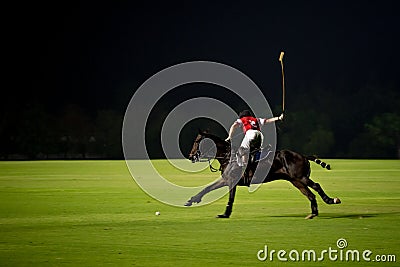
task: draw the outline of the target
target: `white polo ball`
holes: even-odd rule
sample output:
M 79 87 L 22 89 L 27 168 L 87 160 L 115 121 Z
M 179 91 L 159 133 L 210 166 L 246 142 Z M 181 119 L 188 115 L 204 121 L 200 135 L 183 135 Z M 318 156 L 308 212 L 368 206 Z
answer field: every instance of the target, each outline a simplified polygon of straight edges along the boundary
M 156 216 L 159 216 L 160 214 L 159 210 L 158 212 L 157 210 L 155 213 Z

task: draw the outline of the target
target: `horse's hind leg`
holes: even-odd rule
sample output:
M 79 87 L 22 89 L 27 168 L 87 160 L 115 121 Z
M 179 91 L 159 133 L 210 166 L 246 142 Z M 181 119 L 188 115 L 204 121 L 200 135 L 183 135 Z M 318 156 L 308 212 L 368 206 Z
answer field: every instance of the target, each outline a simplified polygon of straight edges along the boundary
M 341 202 L 339 198 L 330 198 L 324 191 L 320 185 L 321 184 L 316 183 L 310 179 L 308 177 L 306 180 L 307 187 L 308 186 L 315 190 L 321 197 L 325 203 L 330 204 L 340 204 Z
M 194 203 L 200 203 L 204 195 L 212 191 L 220 188 L 224 186 L 227 186 L 227 184 L 225 180 L 221 178 L 222 179 L 220 179 L 214 183 L 206 187 L 201 191 L 197 194 L 189 199 L 185 204 L 185 206 L 190 206 Z
M 302 183 L 301 181 L 297 180 L 295 181 L 291 181 L 294 186 L 301 191 L 301 193 L 305 195 L 310 201 L 311 205 L 311 214 L 305 217 L 305 219 L 311 219 L 317 216 L 318 216 L 318 208 L 316 198 L 314 194 L 309 190 L 307 186 Z
M 229 218 L 232 212 L 233 205 L 235 197 L 236 191 L 236 186 L 234 186 L 230 189 L 229 194 L 229 198 L 228 203 L 225 210 L 224 214 L 217 215 L 217 218 Z

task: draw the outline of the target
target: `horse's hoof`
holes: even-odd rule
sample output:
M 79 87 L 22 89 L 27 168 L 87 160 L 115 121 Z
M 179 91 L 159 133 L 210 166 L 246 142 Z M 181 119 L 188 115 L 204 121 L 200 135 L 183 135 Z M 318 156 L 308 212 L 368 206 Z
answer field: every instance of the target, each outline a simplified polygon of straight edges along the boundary
M 341 202 L 342 201 L 338 198 L 334 198 L 334 204 L 340 204 Z
M 183 205 L 187 207 L 192 206 L 192 202 L 190 201 L 187 202 Z
M 307 219 L 312 219 L 318 215 L 316 214 L 310 214 L 304 218 L 306 219 L 309 220 Z
M 221 215 L 217 215 L 216 218 L 228 218 L 231 216 L 224 214 L 219 214 Z

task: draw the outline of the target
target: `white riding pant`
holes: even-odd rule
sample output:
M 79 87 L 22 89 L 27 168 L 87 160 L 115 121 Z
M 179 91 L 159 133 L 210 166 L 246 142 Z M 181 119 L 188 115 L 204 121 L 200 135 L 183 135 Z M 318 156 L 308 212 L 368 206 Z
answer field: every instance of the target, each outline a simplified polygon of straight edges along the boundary
M 259 131 L 258 130 L 254 130 L 250 129 L 249 131 L 248 129 L 245 135 L 241 144 L 241 148 L 242 147 L 246 149 L 250 150 L 250 146 L 251 142 L 252 141 L 257 138 L 261 138 L 261 145 L 263 142 L 263 134 Z

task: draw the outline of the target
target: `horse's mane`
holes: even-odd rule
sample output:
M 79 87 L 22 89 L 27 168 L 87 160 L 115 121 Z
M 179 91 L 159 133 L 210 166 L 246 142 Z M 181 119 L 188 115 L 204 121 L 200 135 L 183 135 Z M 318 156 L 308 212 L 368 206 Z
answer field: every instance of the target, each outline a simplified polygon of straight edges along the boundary
M 216 143 L 222 143 L 228 146 L 231 144 L 218 136 L 207 131 L 199 131 L 200 134 L 207 138 L 209 138 L 215 142 Z

